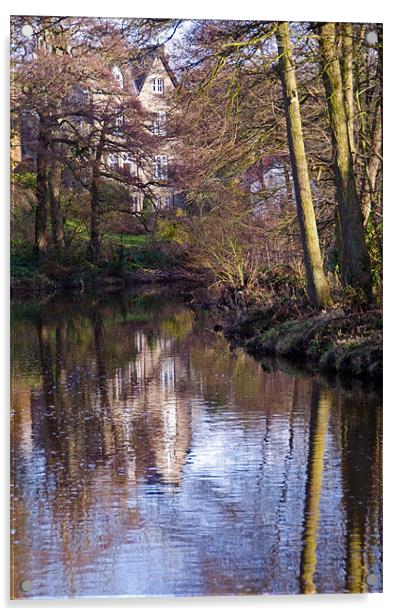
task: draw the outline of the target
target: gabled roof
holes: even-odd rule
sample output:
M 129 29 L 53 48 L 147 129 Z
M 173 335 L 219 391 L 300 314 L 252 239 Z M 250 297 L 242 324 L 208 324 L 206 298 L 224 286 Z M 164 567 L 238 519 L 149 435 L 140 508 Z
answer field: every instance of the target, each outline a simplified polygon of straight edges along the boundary
M 138 77 L 139 78 L 134 79 L 134 83 L 136 90 L 137 94 L 139 94 L 145 81 L 146 76 L 145 72 Z
M 137 75 L 134 79 L 135 89 L 136 87 L 137 94 L 140 94 L 145 81 L 148 76 L 153 65 L 156 59 L 160 59 L 165 69 L 175 88 L 177 87 L 178 83 L 176 77 L 173 72 L 169 65 L 167 58 L 164 51 L 163 46 L 159 46 L 155 51 L 148 53 L 145 61 L 144 66 L 140 67 L 142 71 L 139 70 Z

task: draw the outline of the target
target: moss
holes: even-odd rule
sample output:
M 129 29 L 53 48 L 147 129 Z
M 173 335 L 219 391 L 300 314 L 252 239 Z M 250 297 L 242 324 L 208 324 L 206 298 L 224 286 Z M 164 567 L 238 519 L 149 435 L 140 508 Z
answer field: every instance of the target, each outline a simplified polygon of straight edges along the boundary
M 369 374 L 375 377 L 382 376 L 382 340 L 377 337 L 350 344 L 345 348 L 340 350 L 339 356 L 337 357 L 336 368 L 338 372 L 343 372 L 352 374 L 356 376 L 366 376 Z
M 336 347 L 331 346 L 321 354 L 319 361 L 320 369 L 327 372 L 333 372 L 333 373 L 337 371 L 337 362 L 338 356 Z
M 244 324 L 242 341 L 248 350 L 258 356 L 275 355 L 295 360 L 306 360 L 307 364 L 312 364 L 315 369 L 326 372 L 352 375 L 358 377 L 370 377 L 374 379 L 380 379 L 382 375 L 382 317 L 379 311 L 346 315 L 341 311 L 334 310 L 325 314 L 303 319 L 289 320 L 263 330 L 259 314 L 255 320 L 247 319 Z M 235 339 L 240 338 L 240 328 L 237 327 Z M 267 315 L 265 323 L 271 323 Z

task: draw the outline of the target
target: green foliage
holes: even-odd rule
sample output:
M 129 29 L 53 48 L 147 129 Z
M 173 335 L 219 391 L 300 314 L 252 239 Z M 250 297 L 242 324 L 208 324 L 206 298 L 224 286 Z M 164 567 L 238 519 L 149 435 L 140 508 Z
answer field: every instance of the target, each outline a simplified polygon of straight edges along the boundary
M 36 199 L 35 193 L 36 185 L 36 178 L 35 174 L 26 172 L 27 173 L 11 173 L 11 217 L 12 239 L 20 241 L 25 241 L 29 243 L 33 241 L 34 225 L 34 215 Z
M 65 245 L 68 247 L 78 244 L 87 243 L 89 240 L 89 231 L 87 225 L 84 221 L 75 219 L 73 220 L 67 219 L 64 224 L 64 229 Z
M 161 238 L 167 240 L 172 240 L 175 238 L 177 227 L 177 221 L 161 220 L 158 223 L 158 233 Z
M 167 263 L 167 258 L 164 252 L 158 247 L 148 245 L 139 251 L 131 251 L 125 255 L 126 265 L 127 269 L 164 269 Z
M 329 272 L 333 273 L 338 274 L 340 269 L 339 262 L 339 254 L 337 248 L 334 246 L 327 251 L 326 262 L 326 270 Z
M 15 185 L 23 189 L 28 190 L 34 191 L 36 188 L 36 175 L 32 172 L 26 172 L 22 173 L 11 173 L 11 182 Z
M 381 285 L 382 275 L 382 255 L 381 251 L 382 235 L 382 223 L 376 227 L 374 225 L 370 217 L 365 234 L 367 248 L 370 256 L 371 268 L 372 284 L 374 287 Z
M 104 234 L 103 238 L 104 242 L 109 242 L 112 244 L 117 244 L 126 248 L 130 248 L 143 247 L 147 244 L 148 240 L 148 236 L 143 234 L 144 235 L 138 235 L 123 233 L 113 233 L 109 232 Z
M 33 278 L 36 274 L 38 270 L 37 267 L 36 257 L 33 244 L 18 242 L 14 242 L 11 244 L 10 263 L 10 273 L 12 278 Z
M 145 195 L 143 201 L 143 207 L 142 212 L 145 214 L 152 214 L 155 210 L 154 204 L 152 198 L 147 195 Z
M 168 268 L 172 264 L 170 259 L 165 250 L 165 242 L 150 240 L 149 236 L 139 236 L 124 234 L 106 234 L 107 241 L 103 241 L 102 259 L 100 265 L 101 270 L 117 276 L 133 271 L 140 270 L 163 270 Z M 114 240 L 121 239 L 118 243 Z
M 103 211 L 107 212 L 119 208 L 129 208 L 131 203 L 131 194 L 128 188 L 123 185 L 119 182 L 107 180 L 101 183 L 100 192 L 100 199 L 103 207 Z
M 157 229 L 157 233 L 159 237 L 163 240 L 169 241 L 173 241 L 179 244 L 183 244 L 189 241 L 189 235 L 186 223 L 181 221 L 183 214 L 182 210 L 177 210 L 175 213 L 175 217 L 171 219 L 162 219 L 158 220 Z

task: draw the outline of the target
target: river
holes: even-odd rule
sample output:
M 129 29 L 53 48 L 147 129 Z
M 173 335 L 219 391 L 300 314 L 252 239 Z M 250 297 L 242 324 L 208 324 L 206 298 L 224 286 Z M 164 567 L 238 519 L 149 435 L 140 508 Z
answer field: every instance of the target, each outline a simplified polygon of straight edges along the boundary
M 11 316 L 11 596 L 17 598 L 162 595 L 377 592 L 382 591 L 382 410 L 380 393 L 357 386 L 349 389 L 296 369 L 272 363 L 262 366 L 240 349 L 231 349 L 223 334 L 214 332 L 206 314 L 195 310 L 167 290 L 144 288 L 137 292 L 92 296 L 80 295 L 14 304 Z

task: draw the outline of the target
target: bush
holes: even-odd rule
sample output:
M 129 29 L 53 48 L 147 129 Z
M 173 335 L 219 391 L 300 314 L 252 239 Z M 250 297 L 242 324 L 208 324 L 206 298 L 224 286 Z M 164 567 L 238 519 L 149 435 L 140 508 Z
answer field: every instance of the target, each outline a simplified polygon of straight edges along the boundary
M 33 245 L 20 242 L 11 244 L 10 263 L 10 274 L 12 278 L 33 278 L 37 272 L 37 265 L 35 251 Z
M 124 243 L 117 244 L 103 244 L 102 259 L 100 265 L 100 269 L 114 275 L 119 275 L 140 269 L 147 269 L 151 270 L 164 269 L 173 264 L 173 258 L 167 252 L 165 242 L 141 242 L 136 245 L 128 246 Z
M 36 175 L 27 171 L 26 173 L 15 173 L 11 174 L 11 222 L 12 236 L 14 240 L 29 242 L 33 242 L 34 222 L 34 213 L 36 201 L 35 191 L 36 185 Z

